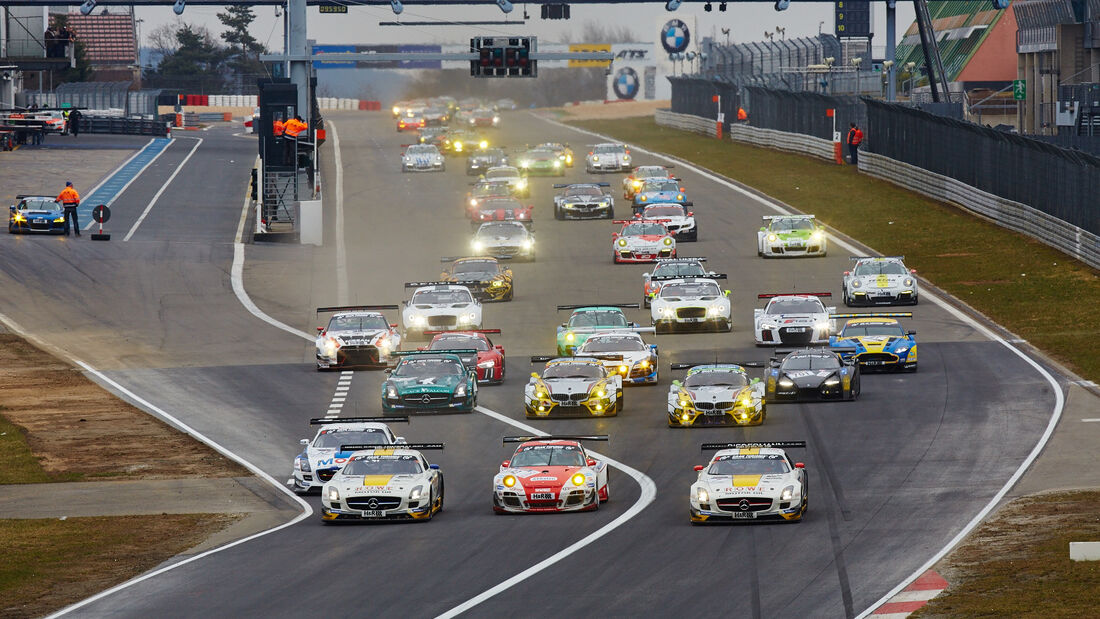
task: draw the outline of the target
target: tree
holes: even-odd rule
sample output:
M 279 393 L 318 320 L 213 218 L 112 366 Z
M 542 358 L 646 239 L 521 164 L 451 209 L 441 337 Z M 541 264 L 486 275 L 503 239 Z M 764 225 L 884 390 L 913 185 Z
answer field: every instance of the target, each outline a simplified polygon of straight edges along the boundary
M 249 29 L 256 16 L 249 5 L 229 5 L 224 13 L 218 13 L 217 17 L 228 29 L 219 36 L 227 43 L 229 56 L 228 65 L 231 71 L 239 75 L 252 75 L 266 72 L 263 65 L 259 59 L 259 55 L 266 52 L 265 46 L 252 36 Z
M 590 44 L 603 43 L 632 43 L 638 41 L 632 29 L 628 25 L 609 26 L 599 21 L 585 21 L 581 26 L 579 34 L 567 31 L 561 39 L 566 43 L 586 43 Z
M 226 53 L 217 43 L 208 30 L 200 26 L 185 24 L 175 31 L 176 49 L 164 56 L 155 71 L 147 76 L 151 83 L 161 87 L 173 87 L 188 88 L 195 92 L 207 92 L 220 90 L 225 67 Z

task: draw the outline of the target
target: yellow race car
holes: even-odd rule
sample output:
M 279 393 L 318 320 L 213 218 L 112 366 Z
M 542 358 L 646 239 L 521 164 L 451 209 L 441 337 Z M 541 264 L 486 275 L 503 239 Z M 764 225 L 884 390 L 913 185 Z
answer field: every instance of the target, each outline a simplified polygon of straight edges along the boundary
M 600 357 L 566 357 L 562 358 L 537 356 L 531 358 L 532 363 L 545 362 L 546 366 L 541 376 L 534 372 L 525 388 L 524 401 L 526 416 L 530 418 L 561 417 L 593 417 L 616 416 L 623 408 L 623 385 L 621 376 L 606 369 Z

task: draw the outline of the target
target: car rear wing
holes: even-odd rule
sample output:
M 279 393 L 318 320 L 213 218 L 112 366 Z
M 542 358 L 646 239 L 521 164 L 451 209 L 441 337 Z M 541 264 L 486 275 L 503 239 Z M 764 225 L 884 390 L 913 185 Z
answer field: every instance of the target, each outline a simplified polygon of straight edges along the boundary
M 674 371 L 684 370 L 699 366 L 715 365 L 720 364 L 725 364 L 736 365 L 741 367 L 764 368 L 764 363 L 759 361 L 743 362 L 736 361 L 730 362 L 715 361 L 713 362 L 707 361 L 709 362 L 687 363 L 675 363 L 671 364 L 671 369 Z
M 475 349 L 442 349 L 438 350 L 427 350 L 393 351 L 388 354 L 392 356 L 441 355 L 445 354 L 458 355 L 464 355 L 475 354 L 479 351 Z
M 593 182 L 589 183 L 583 183 L 561 184 L 554 184 L 552 188 L 558 189 L 571 187 L 576 186 L 589 186 L 610 187 L 610 183 L 604 182 Z
M 406 282 L 403 286 L 407 289 L 434 286 L 457 286 L 476 285 L 482 282 L 475 280 L 457 280 L 455 281 L 436 281 L 414 282 Z
M 309 421 L 309 425 L 322 425 L 344 423 L 383 422 L 391 422 L 410 423 L 409 416 L 389 416 L 387 417 L 377 416 L 375 417 L 359 417 L 337 418 L 314 418 Z
M 831 319 L 847 319 L 870 318 L 912 318 L 913 314 L 910 312 L 870 312 L 866 313 L 844 313 L 832 314 L 828 317 Z
M 501 329 L 471 329 L 469 330 L 448 330 L 450 331 L 434 330 L 424 331 L 423 335 L 454 334 L 474 333 L 493 334 L 501 334 Z
M 856 256 L 852 255 L 854 256 L 850 256 L 850 261 L 857 261 L 867 259 L 893 259 L 904 260 L 904 255 L 894 256 Z
M 683 263 L 698 262 L 702 263 L 707 261 L 707 257 L 679 257 L 675 258 L 668 258 L 658 259 L 657 266 L 667 263 Z
M 721 273 L 711 273 L 713 274 L 686 276 L 678 275 L 672 275 L 650 276 L 649 281 L 659 281 L 682 280 L 688 281 L 697 280 L 725 280 L 728 278 L 727 274 Z
M 609 441 L 609 435 L 524 435 L 522 436 L 504 436 L 502 440 L 503 444 L 514 443 L 521 443 L 535 441 L 571 440 L 584 441 Z
M 545 363 L 551 361 L 560 359 L 579 360 L 592 360 L 623 361 L 623 355 L 605 354 L 592 354 L 594 355 L 576 356 L 561 356 L 557 355 L 549 356 L 534 356 L 530 357 L 531 363 Z
M 569 328 L 568 330 L 573 333 L 608 334 L 613 334 L 617 332 L 652 333 L 656 332 L 654 327 L 631 326 L 633 327 L 587 327 Z
M 443 450 L 445 444 L 441 442 L 435 442 L 433 443 L 408 443 L 389 445 L 349 444 L 340 446 L 340 451 L 345 452 L 385 450 Z
M 41 198 L 57 201 L 55 197 L 46 195 L 28 194 L 18 194 L 15 196 L 17 200 L 22 200 L 26 198 Z
M 356 306 L 343 306 L 321 307 L 316 309 L 316 313 L 326 313 L 348 311 L 371 311 L 394 310 L 399 310 L 399 305 L 358 305 Z
M 816 219 L 815 215 L 809 214 L 788 214 L 786 215 L 766 215 L 762 216 L 762 220 L 766 220 L 789 219 L 787 218 L 796 219 Z
M 441 263 L 455 262 L 455 261 L 467 259 L 479 259 L 486 260 L 491 258 L 498 260 L 512 260 L 514 256 L 500 255 L 484 255 L 480 256 L 447 256 L 439 258 Z
M 701 444 L 701 451 L 712 451 L 728 449 L 776 448 L 783 449 L 802 448 L 806 448 L 807 444 L 806 441 L 774 441 L 772 442 L 753 442 L 705 443 Z
M 826 297 L 832 297 L 832 292 L 791 292 L 789 293 L 774 293 L 758 294 L 758 299 L 764 299 L 785 296 L 803 296 Z
M 595 304 L 557 305 L 557 311 L 582 309 L 585 308 L 608 307 L 613 307 L 623 309 L 637 309 L 641 306 L 637 303 L 599 303 Z
M 669 222 L 672 220 L 666 219 L 655 219 L 651 218 L 647 219 L 643 218 L 635 218 L 628 220 L 612 220 L 613 224 L 647 223 L 653 223 L 664 224 Z

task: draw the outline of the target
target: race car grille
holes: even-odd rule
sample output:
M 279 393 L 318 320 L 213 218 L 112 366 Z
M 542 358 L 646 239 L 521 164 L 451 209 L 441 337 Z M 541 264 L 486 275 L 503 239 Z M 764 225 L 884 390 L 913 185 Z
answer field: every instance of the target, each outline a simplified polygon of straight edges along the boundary
M 587 393 L 559 394 L 555 393 L 551 395 L 552 400 L 560 403 L 567 404 L 571 403 L 576 405 L 587 399 Z
M 812 341 L 813 329 L 809 327 L 798 327 L 792 328 L 784 327 L 779 329 L 779 333 L 780 341 L 784 344 L 803 345 L 808 344 Z M 795 331 L 791 329 L 801 329 L 801 331 Z
M 882 352 L 876 353 L 867 352 L 856 355 L 857 359 L 860 363 L 877 365 L 882 364 L 890 364 L 898 362 L 898 358 L 895 354 Z
M 379 355 L 377 347 L 373 345 L 365 345 L 361 346 L 344 346 L 339 350 L 344 359 L 344 363 L 351 365 L 360 364 L 374 364 L 378 363 Z
M 723 411 L 706 411 L 703 415 L 697 416 L 693 424 L 695 426 L 722 425 L 730 425 L 731 421 L 729 414 Z
M 554 508 L 558 506 L 558 502 L 555 500 L 542 500 L 538 501 L 528 501 L 526 505 L 530 508 Z
M 688 307 L 686 308 L 681 308 L 677 309 L 677 318 L 703 318 L 706 314 L 706 309 L 701 307 Z
M 567 209 L 588 212 L 604 208 L 603 205 L 596 203 L 568 203 L 563 206 Z
M 696 402 L 694 406 L 698 410 L 708 411 L 711 410 L 727 410 L 732 409 L 735 403 L 731 401 L 720 401 L 716 402 Z
M 338 469 L 320 469 L 316 471 L 317 478 L 319 481 L 323 481 L 327 482 L 334 476 Z
M 427 321 L 429 326 L 438 327 L 455 325 L 457 321 L 455 316 L 440 315 L 438 316 L 428 316 Z
M 724 511 L 732 512 L 749 511 L 764 511 L 770 509 L 773 501 L 769 498 L 753 497 L 733 497 L 729 498 L 718 499 L 716 502 L 718 508 Z M 743 501 L 746 508 L 741 507 Z
M 584 499 L 584 491 L 579 490 L 575 490 L 570 492 L 564 503 L 565 506 L 573 506 L 578 505 L 583 503 Z
M 397 508 L 401 503 L 401 497 L 351 497 L 345 500 L 350 509 L 372 510 L 387 510 Z M 370 506 L 372 500 L 376 502 L 376 506 Z
M 407 404 L 426 406 L 434 406 L 447 403 L 450 399 L 450 395 L 446 394 L 411 394 L 402 396 L 403 402 Z

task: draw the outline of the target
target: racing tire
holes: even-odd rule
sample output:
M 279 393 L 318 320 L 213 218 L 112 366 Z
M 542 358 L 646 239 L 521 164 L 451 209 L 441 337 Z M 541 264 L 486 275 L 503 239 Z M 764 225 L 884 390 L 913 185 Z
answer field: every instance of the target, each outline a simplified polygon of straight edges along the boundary
M 514 282 L 513 285 L 506 296 L 501 300 L 505 301 L 512 301 L 514 297 Z
M 762 424 L 766 421 L 767 415 L 767 410 L 766 405 L 765 403 L 762 407 L 761 411 L 760 422 Z
M 727 332 L 727 333 L 732 331 L 732 321 L 725 321 L 725 322 L 721 330 L 723 332 Z
M 434 505 L 435 498 L 433 493 L 429 493 L 429 508 L 427 517 L 422 521 L 426 522 L 430 522 L 435 516 Z
M 440 171 L 443 172 L 447 171 L 446 170 L 446 164 L 444 163 L 441 167 Z
M 402 173 L 407 173 L 408 171 L 407 166 L 403 164 L 402 165 L 402 170 L 401 168 Z
M 441 476 L 440 482 L 440 486 L 439 507 L 438 512 L 442 512 L 444 508 L 445 489 L 445 485 L 444 481 Z
M 651 302 L 649 297 L 647 296 L 646 295 L 643 299 L 643 308 L 648 309 L 651 307 Z
M 616 416 L 622 412 L 624 407 L 624 393 L 622 390 L 618 390 L 616 396 L 616 410 L 615 412 Z
M 554 216 L 556 220 L 564 220 L 564 215 L 561 209 L 558 205 L 555 205 L 554 212 Z
M 857 375 L 854 386 L 851 388 L 850 393 L 849 400 L 853 401 L 859 397 L 861 390 L 861 382 L 859 376 Z

